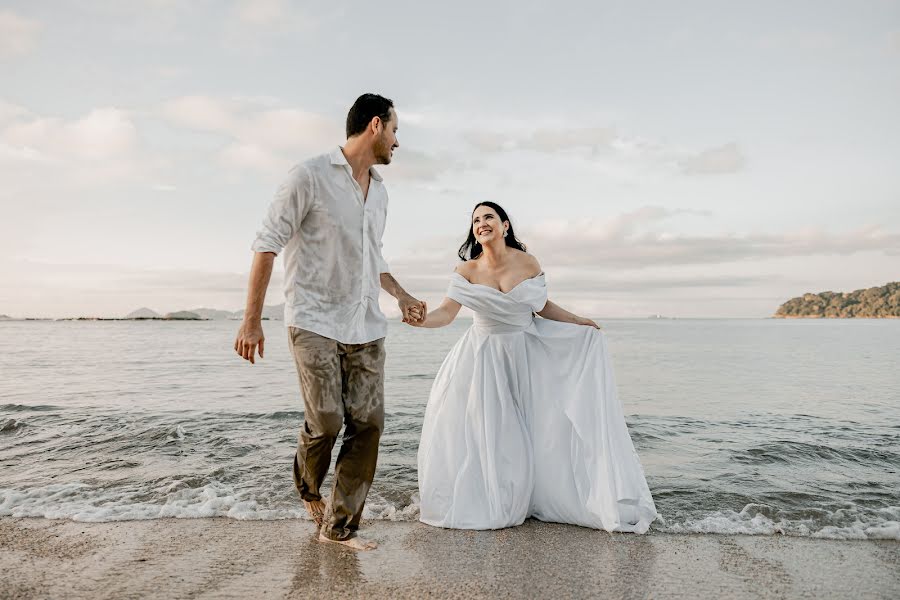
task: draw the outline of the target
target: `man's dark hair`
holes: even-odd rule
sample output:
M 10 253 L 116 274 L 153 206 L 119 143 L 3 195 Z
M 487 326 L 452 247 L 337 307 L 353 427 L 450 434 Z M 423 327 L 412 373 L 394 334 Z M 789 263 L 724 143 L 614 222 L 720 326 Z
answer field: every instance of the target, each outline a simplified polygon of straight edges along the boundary
M 367 93 L 360 96 L 354 103 L 348 112 L 346 124 L 346 131 L 347 139 L 361 133 L 365 130 L 373 118 L 377 116 L 386 124 L 391 118 L 391 110 L 394 106 L 392 100 L 376 94 L 371 94 Z

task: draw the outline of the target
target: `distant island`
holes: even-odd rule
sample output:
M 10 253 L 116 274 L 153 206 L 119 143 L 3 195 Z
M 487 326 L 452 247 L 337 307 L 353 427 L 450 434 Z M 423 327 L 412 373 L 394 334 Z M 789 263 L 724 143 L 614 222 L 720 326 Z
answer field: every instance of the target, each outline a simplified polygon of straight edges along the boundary
M 892 282 L 883 286 L 857 290 L 847 293 L 826 291 L 817 294 L 809 293 L 789 300 L 780 306 L 775 313 L 774 318 L 900 318 L 900 282 Z
M 0 314 L 0 321 L 103 321 L 137 321 L 150 320 L 183 321 L 228 320 L 239 320 L 243 319 L 244 310 L 232 311 L 204 308 L 175 311 L 161 314 L 149 308 L 143 307 L 129 313 L 123 317 L 82 316 L 78 317 L 58 318 L 12 317 L 5 314 Z M 282 321 L 284 313 L 284 303 L 277 305 L 266 305 L 263 310 L 262 320 Z
M 164 319 L 169 320 L 206 320 L 198 314 L 194 312 L 188 311 L 175 311 L 177 312 L 167 313 L 164 317 Z
M 199 308 L 188 310 L 176 311 L 164 314 L 158 313 L 150 308 L 142 307 L 117 320 L 239 320 L 243 318 L 244 310 L 233 311 L 205 308 Z M 273 306 L 267 305 L 263 307 L 262 320 L 283 320 L 284 304 L 275 305 Z
M 148 308 L 140 308 L 130 313 L 123 318 L 128 319 L 155 319 L 162 318 L 162 315 Z

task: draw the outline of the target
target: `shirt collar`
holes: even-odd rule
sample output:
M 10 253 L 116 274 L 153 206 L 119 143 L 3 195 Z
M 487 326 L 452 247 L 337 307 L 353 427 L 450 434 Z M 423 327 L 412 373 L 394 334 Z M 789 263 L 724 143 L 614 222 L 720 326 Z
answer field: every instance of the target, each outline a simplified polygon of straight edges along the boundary
M 349 165 L 342 151 L 342 147 L 338 146 L 335 150 L 330 153 L 331 165 L 344 165 L 349 166 Z M 372 178 L 381 183 L 383 180 L 380 174 L 376 171 L 374 167 L 370 167 L 369 171 Z

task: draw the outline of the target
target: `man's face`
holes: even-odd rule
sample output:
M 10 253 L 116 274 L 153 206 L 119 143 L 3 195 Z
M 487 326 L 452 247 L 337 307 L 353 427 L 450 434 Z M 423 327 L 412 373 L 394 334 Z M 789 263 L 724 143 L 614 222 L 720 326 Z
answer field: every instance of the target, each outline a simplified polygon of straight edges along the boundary
M 382 121 L 379 127 L 379 131 L 374 144 L 374 152 L 377 163 L 385 165 L 390 164 L 392 158 L 393 150 L 400 146 L 397 138 L 398 122 L 398 118 L 393 108 L 391 108 L 389 121 Z

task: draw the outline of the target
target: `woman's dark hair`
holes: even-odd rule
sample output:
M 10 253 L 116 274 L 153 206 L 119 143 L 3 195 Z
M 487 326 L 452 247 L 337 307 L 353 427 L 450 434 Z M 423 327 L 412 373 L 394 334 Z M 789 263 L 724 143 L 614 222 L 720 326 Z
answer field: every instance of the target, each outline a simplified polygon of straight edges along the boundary
M 478 204 L 473 208 L 473 212 L 482 206 L 486 206 L 495 211 L 500 220 L 509 222 L 509 227 L 505 241 L 507 246 L 526 252 L 526 247 L 521 241 L 516 238 L 511 221 L 503 208 L 494 202 L 486 201 Z M 470 217 L 469 229 L 467 237 L 465 241 L 459 249 L 458 254 L 461 260 L 466 261 L 474 258 L 480 255 L 483 250 L 482 246 L 477 240 L 474 233 Z
M 388 99 L 376 94 L 371 94 L 367 93 L 360 96 L 354 103 L 348 113 L 346 123 L 346 134 L 348 139 L 365 131 L 372 119 L 377 116 L 386 124 L 391 118 L 391 110 L 394 106 L 392 100 Z

